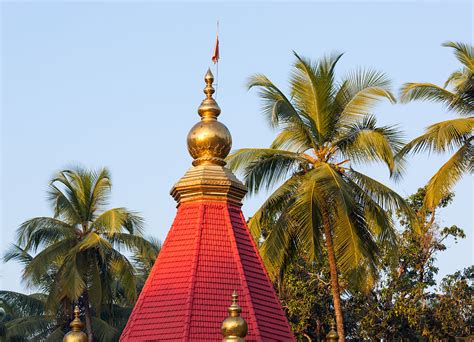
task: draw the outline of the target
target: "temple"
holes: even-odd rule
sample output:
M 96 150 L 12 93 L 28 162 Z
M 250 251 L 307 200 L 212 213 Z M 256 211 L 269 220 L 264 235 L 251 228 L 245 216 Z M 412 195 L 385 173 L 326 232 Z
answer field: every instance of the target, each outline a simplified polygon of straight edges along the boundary
M 147 280 L 120 339 L 122 341 L 222 341 L 221 326 L 226 318 L 230 295 L 239 296 L 239 307 L 235 302 L 234 309 L 246 322 L 246 341 L 294 341 L 291 330 L 260 257 L 255 243 L 247 227 L 241 208 L 241 201 L 247 189 L 225 166 L 225 158 L 230 151 L 232 142 L 230 133 L 226 126 L 217 120 L 221 110 L 213 97 L 213 76 L 209 69 L 205 77 L 205 97 L 198 110 L 201 119 L 190 131 L 187 139 L 188 149 L 193 159 L 192 166 L 170 191 L 178 205 L 177 214 L 154 266 Z

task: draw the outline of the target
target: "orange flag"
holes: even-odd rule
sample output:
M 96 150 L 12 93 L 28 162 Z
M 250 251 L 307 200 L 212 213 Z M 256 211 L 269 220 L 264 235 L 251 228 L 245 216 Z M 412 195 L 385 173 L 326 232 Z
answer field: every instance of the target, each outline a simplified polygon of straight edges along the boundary
M 219 54 L 219 39 L 217 35 L 216 38 L 216 43 L 213 56 L 212 57 L 212 61 L 214 64 L 217 63 L 220 57 Z

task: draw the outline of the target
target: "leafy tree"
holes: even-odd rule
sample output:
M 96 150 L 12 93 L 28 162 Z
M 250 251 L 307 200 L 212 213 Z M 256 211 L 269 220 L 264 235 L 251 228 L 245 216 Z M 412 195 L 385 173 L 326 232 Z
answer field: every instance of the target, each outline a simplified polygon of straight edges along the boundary
M 450 110 L 458 114 L 458 118 L 440 122 L 427 127 L 424 134 L 409 142 L 402 150 L 400 156 L 410 152 L 417 153 L 421 151 L 436 152 L 456 151 L 453 155 L 437 172 L 430 180 L 427 185 L 426 206 L 431 209 L 435 208 L 445 195 L 446 196 L 463 174 L 474 172 L 474 147 L 473 142 L 474 116 L 474 50 L 472 46 L 465 44 L 453 42 L 446 42 L 444 46 L 453 48 L 457 59 L 462 65 L 461 69 L 452 73 L 442 87 L 429 83 L 406 83 L 401 90 L 401 101 L 406 102 L 417 100 L 433 101 L 443 103 Z M 451 90 L 447 89 L 451 85 Z
M 390 255 L 384 257 L 381 263 L 382 275 L 374 290 L 367 296 L 359 294 L 354 295 L 360 303 L 364 302 L 359 320 L 360 326 L 360 333 L 362 338 L 383 338 L 387 340 L 402 338 L 413 340 L 425 337 L 438 338 L 445 338 L 451 336 L 460 336 L 453 330 L 449 333 L 445 331 L 441 333 L 438 328 L 442 320 L 442 315 L 434 315 L 440 308 L 440 301 L 436 298 L 444 298 L 453 289 L 448 286 L 440 287 L 441 293 L 433 293 L 436 285 L 435 279 L 438 269 L 435 265 L 436 255 L 446 249 L 445 242 L 448 238 L 465 238 L 464 232 L 455 225 L 448 227 L 440 227 L 435 218 L 435 212 L 426 210 L 424 206 L 426 192 L 426 188 L 420 188 L 416 193 L 408 197 L 407 201 L 415 212 L 418 221 L 417 230 L 405 219 L 405 215 L 399 213 L 399 218 L 404 230 L 398 234 L 399 255 L 395 264 Z M 468 326 L 468 321 L 462 313 L 466 310 L 465 303 L 460 302 L 452 306 L 453 314 L 460 323 Z M 452 202 L 453 194 L 449 193 L 438 203 L 438 208 L 444 208 Z
M 305 259 L 304 254 L 300 253 L 300 256 L 288 266 L 284 275 L 278 279 L 277 292 L 288 318 L 290 324 L 295 335 L 299 341 L 323 341 L 326 334 L 328 326 L 333 319 L 332 300 L 330 288 L 330 281 L 329 268 L 327 263 L 309 262 Z
M 335 79 L 335 67 L 341 56 L 336 55 L 313 62 L 295 54 L 296 58 L 290 81 L 290 96 L 286 95 L 264 75 L 254 75 L 249 82 L 249 88 L 258 87 L 263 101 L 263 113 L 271 126 L 278 129 L 279 133 L 269 148 L 246 148 L 234 152 L 227 158 L 232 169 L 243 169 L 246 184 L 251 194 L 281 184 L 255 214 L 250 222 L 250 228 L 255 238 L 259 239 L 264 228 L 268 234 L 260 250 L 268 268 L 274 275 L 294 257 L 298 246 L 307 253 L 310 262 L 321 258 L 322 245 L 326 245 L 338 334 L 344 341 L 344 327 L 338 276 L 339 271 L 363 283 L 362 273 L 375 274 L 378 252 L 377 242 L 393 247 L 395 240 L 392 218 L 386 210 L 409 209 L 402 198 L 389 188 L 364 174 L 354 170 L 351 166 L 376 161 L 385 164 L 394 176 L 400 171 L 394 156 L 403 146 L 398 129 L 390 126 L 378 127 L 374 116 L 367 114 L 377 101 L 384 98 L 394 103 L 394 98 L 389 89 L 389 81 L 384 74 L 373 70 L 357 70 L 338 82 Z
M 463 231 L 456 226 L 442 227 L 423 206 L 426 189 L 422 188 L 406 199 L 416 213 L 420 227 L 416 232 L 403 214 L 399 213 L 399 218 L 404 230 L 397 233 L 399 252 L 395 259 L 390 250 L 381 247 L 379 267 L 381 275 L 369 291 L 361 291 L 343 278 L 340 278 L 341 300 L 344 315 L 346 338 L 350 340 L 369 340 L 374 341 L 407 339 L 411 341 L 423 339 L 443 339 L 469 335 L 474 324 L 471 313 L 472 297 L 474 290 L 473 266 L 443 278 L 440 284 L 436 284 L 435 277 L 438 271 L 435 262 L 437 255 L 447 248 L 444 243 L 448 239 L 457 239 L 465 237 Z M 298 250 L 298 257 L 286 268 L 284 277 L 277 277 L 276 288 L 296 337 L 301 341 L 311 340 L 321 341 L 328 332 L 328 324 L 332 318 L 330 280 L 328 263 L 324 258 L 319 262 L 309 262 L 304 251 Z M 451 203 L 453 194 L 444 198 L 438 208 L 445 207 Z
M 77 168 L 59 172 L 50 182 L 49 196 L 54 212 L 54 217 L 37 217 L 24 222 L 17 230 L 17 244 L 12 246 L 4 257 L 4 261 L 15 260 L 22 262 L 24 266 L 23 279 L 30 287 L 37 288 L 47 296 L 44 300 L 44 314 L 49 317 L 71 317 L 73 303 L 78 303 L 84 312 L 87 332 L 91 342 L 94 338 L 94 331 L 116 331 L 114 327 L 99 317 L 105 313 L 110 320 L 114 319 L 114 306 L 118 304 L 132 306 L 137 297 L 138 281 L 136 268 L 123 252 L 131 252 L 138 256 L 156 256 L 157 247 L 141 236 L 143 219 L 135 213 L 123 208 L 106 209 L 107 200 L 110 193 L 111 183 L 109 172 L 105 169 L 95 172 Z
M 434 294 L 431 305 L 433 318 L 437 324 L 432 329 L 431 335 L 440 338 L 445 337 L 468 336 L 473 332 L 474 326 L 474 318 L 472 314 L 472 299 L 474 296 L 474 266 L 470 266 L 462 271 L 458 271 L 451 275 L 444 277 L 439 287 L 439 293 Z

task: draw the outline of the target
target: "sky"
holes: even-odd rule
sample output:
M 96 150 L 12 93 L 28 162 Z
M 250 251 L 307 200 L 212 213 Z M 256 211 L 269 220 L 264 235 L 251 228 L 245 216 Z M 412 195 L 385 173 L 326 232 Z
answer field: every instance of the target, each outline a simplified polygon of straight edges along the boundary
M 336 70 L 340 78 L 357 67 L 372 67 L 385 72 L 391 77 L 395 93 L 404 82 L 415 81 L 443 84 L 448 75 L 460 66 L 449 49 L 440 45 L 449 40 L 473 43 L 473 5 L 471 1 L 335 2 L 303 2 L 182 3 L 106 1 L 4 2 L 0 3 L 1 16 L 0 91 L 1 158 L 0 177 L 0 250 L 2 254 L 15 239 L 15 231 L 22 222 L 32 217 L 53 215 L 46 194 L 48 181 L 59 170 L 75 165 L 91 168 L 107 167 L 111 170 L 113 186 L 110 206 L 123 206 L 141 213 L 146 221 L 146 234 L 164 240 L 176 212 L 176 205 L 168 191 L 192 164 L 186 149 L 186 135 L 198 118 L 196 110 L 202 99 L 203 78 L 211 60 L 216 31 L 216 20 L 220 22 L 220 59 L 217 100 L 222 110 L 220 120 L 226 124 L 233 136 L 233 149 L 268 146 L 276 133 L 269 128 L 259 111 L 260 103 L 255 91 L 246 91 L 246 78 L 255 73 L 263 73 L 285 90 L 294 58 L 292 51 L 314 59 L 336 51 L 345 53 Z M 441 253 L 436 263 L 439 268 L 439 278 L 473 263 L 473 177 L 465 176 L 455 188 L 456 197 L 449 207 L 439 212 L 440 225 L 457 225 L 465 230 L 467 238 L 456 244 L 449 242 L 447 251 Z M 415 102 L 407 104 L 380 103 L 374 110 L 380 125 L 399 124 L 408 140 L 420 135 L 429 124 L 455 117 L 438 104 Z M 358 168 L 407 196 L 423 185 L 448 158 L 447 155 L 420 155 L 409 159 L 408 170 L 403 180 L 398 182 L 390 180 L 386 168 L 377 164 Z M 22 266 L 12 262 L 6 264 L 0 263 L 0 290 L 29 291 L 21 281 Z M 245 199 L 243 209 L 245 216 L 251 216 L 265 198 L 263 194 Z

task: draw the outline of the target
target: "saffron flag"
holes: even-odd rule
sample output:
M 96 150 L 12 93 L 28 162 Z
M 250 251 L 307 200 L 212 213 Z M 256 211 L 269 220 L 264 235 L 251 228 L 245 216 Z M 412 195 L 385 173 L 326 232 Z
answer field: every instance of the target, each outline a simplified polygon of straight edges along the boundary
M 219 39 L 217 34 L 216 39 L 216 44 L 214 49 L 214 53 L 212 57 L 212 61 L 214 64 L 217 63 L 220 57 L 219 54 Z

